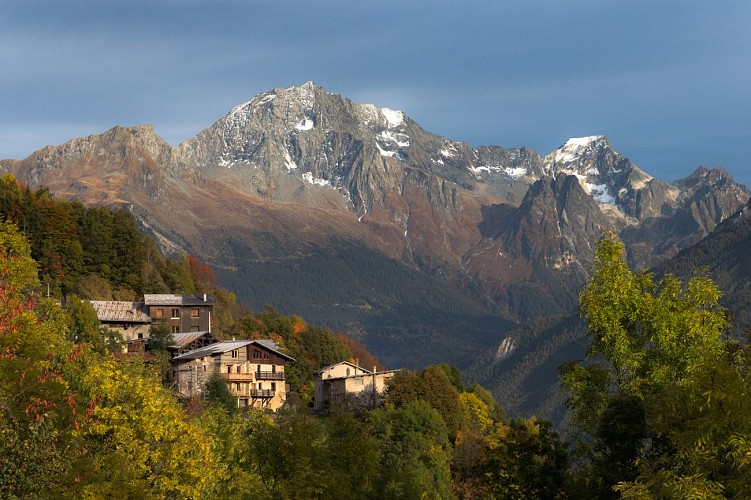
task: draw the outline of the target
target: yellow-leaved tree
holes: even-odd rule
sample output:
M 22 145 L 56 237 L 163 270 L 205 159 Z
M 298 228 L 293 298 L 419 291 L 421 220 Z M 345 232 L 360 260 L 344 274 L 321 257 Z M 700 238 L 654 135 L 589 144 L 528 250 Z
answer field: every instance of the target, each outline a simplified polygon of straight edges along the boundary
M 69 340 L 70 316 L 56 302 L 39 299 L 37 266 L 32 258 L 27 240 L 14 225 L 0 222 L 0 497 L 101 498 L 143 497 L 156 498 L 208 498 L 219 496 L 219 486 L 226 473 L 226 467 L 218 458 L 214 435 L 199 427 L 199 421 L 190 419 L 172 394 L 161 386 L 155 373 L 140 360 L 118 361 L 110 355 L 94 352 L 88 342 L 75 344 Z
M 81 436 L 85 439 L 90 456 L 81 480 L 85 485 L 82 489 L 83 495 L 92 497 L 133 496 L 147 496 L 153 498 L 198 498 L 218 495 L 217 487 L 226 472 L 224 464 L 214 452 L 213 437 L 203 432 L 196 421 L 188 420 L 183 409 L 175 399 L 161 384 L 156 374 L 138 361 L 131 362 L 100 358 L 86 369 L 81 381 L 82 389 L 93 402 L 90 414 L 91 423 L 81 430 Z

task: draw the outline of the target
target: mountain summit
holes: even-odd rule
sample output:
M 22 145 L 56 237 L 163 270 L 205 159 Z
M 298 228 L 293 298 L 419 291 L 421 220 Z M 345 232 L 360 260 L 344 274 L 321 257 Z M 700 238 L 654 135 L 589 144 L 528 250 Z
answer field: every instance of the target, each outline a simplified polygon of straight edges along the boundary
M 617 232 L 627 244 L 631 258 L 640 266 L 651 266 L 698 241 L 747 202 L 750 192 L 721 170 L 700 169 L 687 178 L 670 184 L 652 177 L 614 150 L 605 136 L 573 138 L 545 157 L 528 148 L 475 147 L 427 132 L 401 111 L 355 103 L 307 81 L 301 86 L 269 90 L 236 107 L 212 125 L 176 147 L 168 146 L 149 126 L 117 127 L 104 133 L 41 149 L 23 160 L 3 160 L 0 166 L 31 186 L 48 186 L 54 193 L 90 204 L 126 206 L 167 251 L 192 253 L 213 266 L 227 287 L 234 289 L 241 300 L 258 309 L 269 301 L 284 312 L 302 314 L 311 321 L 343 330 L 365 341 L 388 364 L 412 366 L 443 360 L 463 366 L 478 351 L 497 341 L 512 321 L 569 310 L 592 261 L 592 250 L 603 231 Z

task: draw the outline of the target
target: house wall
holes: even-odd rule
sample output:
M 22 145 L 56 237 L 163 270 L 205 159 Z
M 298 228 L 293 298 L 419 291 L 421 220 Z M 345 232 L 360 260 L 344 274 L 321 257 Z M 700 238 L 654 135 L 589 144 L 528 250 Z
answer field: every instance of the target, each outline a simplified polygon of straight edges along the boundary
M 389 381 L 396 372 L 391 370 L 372 374 L 367 374 L 320 380 L 320 384 L 316 388 L 316 399 L 313 406 L 317 409 L 323 409 L 328 404 L 349 404 L 360 407 L 376 407 L 383 403 Z
M 101 324 L 109 329 L 120 333 L 125 341 L 134 340 L 141 338 L 148 338 L 151 324 L 137 323 L 107 322 L 101 322 Z
M 168 330 L 173 333 L 178 333 L 196 331 L 210 331 L 210 314 L 213 306 L 208 305 L 185 305 L 148 305 L 148 314 L 152 319 L 152 323 L 166 326 Z
M 352 365 L 345 362 L 341 362 L 326 369 L 318 372 L 314 376 L 314 384 L 315 388 L 314 397 L 314 408 L 318 410 L 323 409 L 326 402 L 331 400 L 328 394 L 332 390 L 326 386 L 326 381 L 330 379 L 337 379 L 345 377 L 367 374 L 367 370 L 361 367 Z
M 184 397 L 194 398 L 198 398 L 202 397 L 205 384 L 213 371 L 220 367 L 211 356 L 207 356 L 193 360 L 187 360 L 176 364 L 173 369 L 174 379 L 177 392 Z
M 237 350 L 188 361 L 177 363 L 174 369 L 175 382 L 178 393 L 186 397 L 199 398 L 203 396 L 204 387 L 213 370 L 218 369 L 227 383 L 231 393 L 235 396 L 239 407 L 248 407 L 267 408 L 275 411 L 283 405 L 287 398 L 286 377 L 283 364 L 279 365 L 271 363 L 267 360 L 263 363 L 252 363 L 247 358 L 250 349 L 242 348 Z M 274 356 L 278 359 L 283 361 L 282 357 Z

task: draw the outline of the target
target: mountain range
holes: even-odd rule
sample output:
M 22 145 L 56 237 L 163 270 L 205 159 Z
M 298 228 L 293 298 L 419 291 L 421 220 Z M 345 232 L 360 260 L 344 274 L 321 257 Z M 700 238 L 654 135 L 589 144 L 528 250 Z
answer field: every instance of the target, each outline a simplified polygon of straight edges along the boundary
M 416 368 L 434 362 L 450 362 L 464 369 L 485 353 L 516 349 L 507 334 L 531 319 L 566 314 L 576 307 L 578 290 L 588 274 L 596 243 L 604 232 L 617 233 L 627 246 L 630 262 L 638 268 L 652 268 L 696 244 L 745 206 L 751 193 L 723 170 L 698 168 L 686 178 L 670 183 L 654 178 L 612 148 L 606 136 L 573 138 L 545 156 L 528 148 L 476 147 L 429 133 L 402 112 L 353 102 L 309 82 L 300 86 L 267 91 L 234 108 L 216 123 L 175 147 L 162 140 L 150 126 L 123 127 L 38 150 L 23 160 L 0 160 L 0 171 L 11 173 L 31 187 L 45 186 L 58 196 L 77 199 L 87 205 L 127 207 L 166 252 L 192 254 L 214 267 L 221 283 L 235 292 L 239 300 L 258 310 L 268 302 L 282 312 L 299 314 L 314 323 L 340 330 L 364 342 L 387 366 Z

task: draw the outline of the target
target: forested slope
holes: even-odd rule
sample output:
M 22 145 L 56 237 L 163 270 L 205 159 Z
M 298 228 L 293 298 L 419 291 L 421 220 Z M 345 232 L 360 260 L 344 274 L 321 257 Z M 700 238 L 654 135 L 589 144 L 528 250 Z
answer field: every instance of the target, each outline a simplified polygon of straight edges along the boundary
M 676 257 L 661 264 L 654 270 L 657 275 L 673 274 L 687 279 L 697 270 L 706 270 L 719 287 L 723 294 L 721 302 L 733 315 L 732 331 L 734 336 L 739 337 L 751 326 L 751 257 L 751 203 L 742 210 L 726 220 L 711 234 L 695 245 L 679 253 Z

